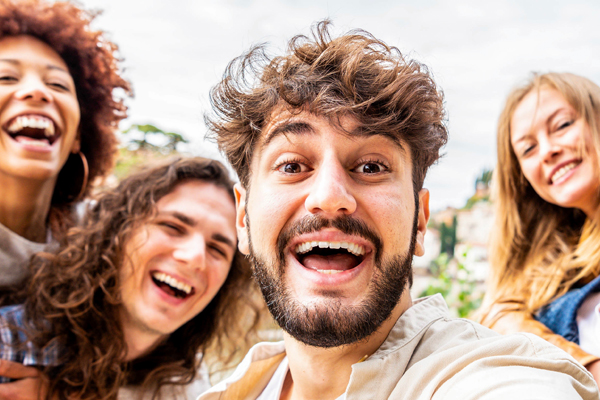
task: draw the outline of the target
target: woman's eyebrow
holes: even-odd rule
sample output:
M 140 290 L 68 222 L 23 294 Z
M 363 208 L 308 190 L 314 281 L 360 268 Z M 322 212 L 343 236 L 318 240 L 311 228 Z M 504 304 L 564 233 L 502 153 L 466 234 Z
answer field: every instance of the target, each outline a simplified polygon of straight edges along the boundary
M 198 221 L 195 219 L 187 215 L 177 211 L 171 212 L 166 212 L 162 214 L 171 216 L 179 220 L 183 223 L 191 227 L 198 225 Z M 211 236 L 212 239 L 227 245 L 235 250 L 236 246 L 236 243 L 228 237 L 220 233 L 216 233 Z

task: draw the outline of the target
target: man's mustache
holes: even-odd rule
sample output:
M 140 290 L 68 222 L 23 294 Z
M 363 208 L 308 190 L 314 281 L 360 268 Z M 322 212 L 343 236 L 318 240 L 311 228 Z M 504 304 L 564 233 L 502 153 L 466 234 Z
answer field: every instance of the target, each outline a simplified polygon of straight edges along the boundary
M 331 219 L 324 218 L 318 215 L 308 215 L 290 225 L 282 230 L 277 241 L 277 247 L 279 251 L 279 258 L 282 262 L 285 259 L 284 250 L 292 239 L 297 236 L 314 232 L 331 227 L 336 229 L 345 234 L 358 236 L 371 242 L 376 252 L 375 257 L 377 261 L 382 245 L 382 239 L 362 221 L 348 215 L 344 215 Z

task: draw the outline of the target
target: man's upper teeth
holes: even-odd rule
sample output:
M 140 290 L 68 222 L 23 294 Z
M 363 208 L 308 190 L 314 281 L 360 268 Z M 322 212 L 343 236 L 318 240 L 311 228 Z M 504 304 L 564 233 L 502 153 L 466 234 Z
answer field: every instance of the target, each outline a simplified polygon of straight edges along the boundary
M 189 285 L 179 281 L 175 278 L 171 276 L 161 272 L 154 272 L 152 276 L 157 280 L 161 282 L 165 283 L 172 287 L 182 291 L 186 293 L 186 294 L 190 294 L 192 287 Z
M 573 162 L 564 166 L 554 173 L 552 177 L 551 178 L 551 182 L 553 183 L 563 176 L 569 171 L 574 168 L 578 165 L 578 162 Z
M 347 249 L 351 253 L 358 256 L 365 254 L 365 248 L 357 244 L 348 242 L 340 242 L 318 241 L 311 241 L 299 244 L 296 248 L 296 252 L 300 254 L 306 253 L 311 250 L 315 247 L 323 248 L 338 249 Z
M 28 128 L 43 129 L 46 137 L 50 137 L 55 134 L 55 130 L 54 123 L 49 118 L 41 116 L 27 116 L 23 115 L 15 118 L 8 128 L 9 133 L 16 133 L 24 128 Z

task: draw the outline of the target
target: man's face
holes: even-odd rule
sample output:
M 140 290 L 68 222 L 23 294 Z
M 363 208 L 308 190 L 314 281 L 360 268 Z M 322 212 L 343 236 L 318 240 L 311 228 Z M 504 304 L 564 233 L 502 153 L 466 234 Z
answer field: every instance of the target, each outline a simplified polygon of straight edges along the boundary
M 271 312 L 282 328 L 299 340 L 313 346 L 329 347 L 356 342 L 370 335 L 392 314 L 407 284 L 413 254 L 423 255 L 423 237 L 428 216 L 428 191 L 419 192 L 419 201 L 416 207 L 412 179 L 412 164 L 408 147 L 382 135 L 363 136 L 357 131 L 349 135 L 326 119 L 306 112 L 293 116 L 284 111 L 272 117 L 265 129 L 252 161 L 249 194 L 240 185 L 236 186 L 238 235 L 242 252 L 251 255 L 256 275 Z M 345 131 L 352 132 L 359 126 L 352 118 L 341 118 L 341 125 Z
M 128 345 L 132 345 L 131 338 L 153 338 L 157 341 L 173 332 L 201 312 L 215 296 L 227 277 L 235 252 L 236 236 L 234 203 L 226 190 L 211 183 L 198 180 L 191 180 L 178 184 L 173 191 L 160 199 L 156 204 L 157 214 L 134 230 L 124 248 L 125 256 L 121 272 L 123 312 L 122 323 Z

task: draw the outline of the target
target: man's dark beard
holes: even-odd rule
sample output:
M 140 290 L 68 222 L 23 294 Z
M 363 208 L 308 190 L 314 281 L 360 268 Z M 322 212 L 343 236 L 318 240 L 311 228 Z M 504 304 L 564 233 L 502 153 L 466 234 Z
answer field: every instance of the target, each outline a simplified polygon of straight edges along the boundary
M 389 258 L 382 259 L 382 240 L 362 222 L 349 216 L 345 216 L 330 220 L 315 216 L 308 216 L 282 231 L 278 239 L 278 254 L 277 261 L 268 263 L 254 252 L 248 223 L 248 232 L 250 240 L 250 255 L 255 277 L 260 287 L 270 312 L 280 327 L 296 339 L 308 345 L 327 348 L 354 343 L 366 338 L 376 331 L 391 314 L 400 299 L 408 282 L 412 284 L 412 272 L 411 267 L 416 238 L 417 215 L 415 215 L 409 249 L 406 253 L 393 255 Z M 344 306 L 336 298 L 336 294 L 333 290 L 325 293 L 331 299 L 324 304 L 305 306 L 292 297 L 282 280 L 285 274 L 285 259 L 284 250 L 291 239 L 296 235 L 317 231 L 327 227 L 333 227 L 344 233 L 361 236 L 374 244 L 374 272 L 367 296 L 360 304 L 352 306 Z

